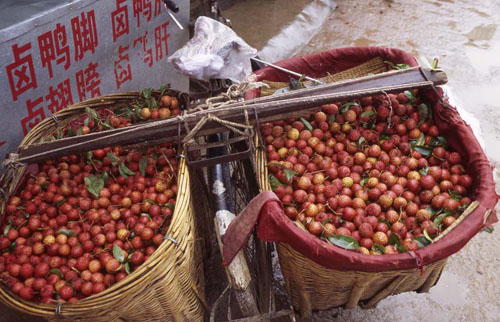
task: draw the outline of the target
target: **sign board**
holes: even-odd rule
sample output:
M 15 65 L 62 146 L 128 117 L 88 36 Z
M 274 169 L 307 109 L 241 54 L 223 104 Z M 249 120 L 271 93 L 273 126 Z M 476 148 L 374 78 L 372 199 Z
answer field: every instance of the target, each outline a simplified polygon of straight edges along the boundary
M 0 30 L 0 163 L 6 154 L 15 150 L 22 139 L 35 125 L 52 114 L 76 102 L 106 94 L 149 88 L 157 88 L 169 82 L 173 88 L 188 91 L 188 79 L 174 71 L 167 61 L 167 57 L 188 42 L 189 1 L 177 1 L 180 11 L 174 15 L 185 28 L 181 31 L 167 13 L 162 0 L 79 0 L 68 3 L 63 2 L 21 22 Z M 1 15 L 7 15 L 9 10 L 16 11 L 15 5 L 6 9 Z

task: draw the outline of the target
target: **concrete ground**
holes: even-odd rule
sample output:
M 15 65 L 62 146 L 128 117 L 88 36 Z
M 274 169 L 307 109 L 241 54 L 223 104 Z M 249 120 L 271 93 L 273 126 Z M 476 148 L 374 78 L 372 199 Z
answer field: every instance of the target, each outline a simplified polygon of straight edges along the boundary
M 500 192 L 500 151 L 499 147 L 500 127 L 500 103 L 496 103 L 496 95 L 500 88 L 500 2 L 493 0 L 478 1 L 466 0 L 426 0 L 422 1 L 400 0 L 374 0 L 368 1 L 336 0 L 336 10 L 331 1 L 241 0 L 224 12 L 224 16 L 231 19 L 236 32 L 263 53 L 262 57 L 273 60 L 346 46 L 384 46 L 401 48 L 417 56 L 436 57 L 440 58 L 440 65 L 448 74 L 449 86 L 464 110 L 476 118 L 483 134 L 486 152 L 495 168 L 495 178 Z M 500 321 L 500 254 L 496 246 L 500 244 L 500 227 L 491 234 L 479 233 L 460 252 L 451 256 L 438 284 L 427 294 L 406 293 L 385 298 L 375 309 L 365 310 L 358 309 L 346 310 L 338 309 L 315 313 L 314 320 L 322 321 Z M 0 322 L 15 321 L 41 321 L 0 306 Z M 287 29 L 286 35 L 274 36 Z

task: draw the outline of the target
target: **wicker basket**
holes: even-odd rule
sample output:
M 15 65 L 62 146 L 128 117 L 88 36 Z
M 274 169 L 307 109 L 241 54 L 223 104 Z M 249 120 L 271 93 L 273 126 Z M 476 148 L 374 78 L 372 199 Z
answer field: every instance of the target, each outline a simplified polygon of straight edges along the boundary
M 409 291 L 426 292 L 437 282 L 446 263 L 446 259 L 426 265 L 421 269 L 416 269 L 379 272 L 343 271 L 326 268 L 316 263 L 295 250 L 288 243 L 277 243 L 277 251 L 287 291 L 295 308 L 299 310 L 303 317 L 309 316 L 313 310 L 324 310 L 336 307 L 354 308 L 359 305 L 366 308 L 375 306 L 381 300 L 390 295 Z M 271 187 L 268 178 L 267 156 L 264 150 L 258 148 L 256 156 L 257 180 L 262 191 L 270 191 Z
M 191 186 L 198 188 L 199 184 L 190 185 L 190 175 L 183 158 L 179 163 L 177 199 L 172 221 L 166 233 L 170 238 L 165 240 L 148 260 L 126 278 L 102 292 L 80 300 L 74 303 L 65 303 L 59 306 L 37 303 L 23 300 L 4 286 L 0 287 L 0 301 L 12 308 L 25 313 L 42 317 L 49 320 L 102 321 L 202 321 L 204 314 L 204 287 L 202 253 L 202 248 L 197 236 L 199 226 L 195 222 Z M 76 104 L 55 114 L 55 118 L 47 118 L 35 127 L 22 141 L 21 147 L 48 137 L 58 129 L 79 118 L 88 106 L 95 109 L 103 107 L 113 110 L 126 106 L 142 98 L 140 92 L 126 92 L 92 99 Z M 8 198 L 23 179 L 27 166 L 7 171 L 2 182 Z M 178 92 L 169 90 L 166 94 L 179 96 Z M 5 201 L 0 202 L 1 214 L 5 207 Z M 160 91 L 154 91 L 152 96 L 159 97 Z
M 390 295 L 409 291 L 426 292 L 437 283 L 448 258 L 446 258 L 429 263 L 420 268 L 369 272 L 359 270 L 337 270 L 324 267 L 308 258 L 286 243 L 277 243 L 277 248 L 279 259 L 287 290 L 293 305 L 300 312 L 303 317 L 309 317 L 313 310 L 324 310 L 337 307 L 353 308 L 357 306 L 366 307 L 373 307 L 384 298 Z M 342 79 L 351 78 L 384 71 L 378 67 L 383 59 L 375 58 L 365 63 L 341 72 Z M 271 190 L 268 176 L 267 159 L 265 149 L 257 149 L 256 158 L 257 180 L 261 191 Z M 437 237 L 436 241 L 448 233 L 453 229 L 478 207 L 479 203 L 475 201 L 469 207 L 453 224 Z M 273 82 L 268 82 L 274 90 L 288 85 L 287 83 Z M 327 82 L 335 81 L 335 77 L 329 75 L 329 79 L 324 78 Z M 269 92 L 261 92 L 260 95 L 269 95 Z M 484 217 L 487 218 L 491 210 L 489 210 Z M 328 68 L 321 65 L 324 70 Z M 321 67 L 313 66 L 312 69 Z

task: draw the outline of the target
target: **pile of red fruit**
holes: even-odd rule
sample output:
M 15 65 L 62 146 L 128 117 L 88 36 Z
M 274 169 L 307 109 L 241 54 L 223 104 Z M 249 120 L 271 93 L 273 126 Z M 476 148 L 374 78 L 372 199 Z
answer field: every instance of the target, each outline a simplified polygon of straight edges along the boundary
M 459 153 L 450 151 L 446 139 L 440 136 L 438 128 L 433 124 L 428 105 L 418 96 L 418 90 L 394 94 L 365 97 L 353 102 L 339 102 L 322 106 L 320 111 L 305 119 L 292 119 L 261 125 L 261 132 L 266 144 L 270 183 L 273 190 L 283 202 L 286 216 L 300 224 L 312 234 L 330 243 L 365 254 L 392 254 L 417 249 L 424 246 L 455 221 L 472 200 L 466 195 L 472 184 L 472 177 L 466 173 Z
M 176 148 L 166 143 L 157 147 L 126 151 L 121 147 L 99 149 L 80 155 L 72 155 L 38 164 L 38 173 L 27 177 L 18 192 L 7 201 L 2 218 L 0 245 L 0 279 L 23 299 L 49 303 L 64 301 L 72 302 L 102 291 L 126 277 L 151 256 L 163 241 L 165 233 L 171 221 L 177 194 L 177 173 Z M 63 131 L 63 136 L 79 133 L 83 134 L 108 129 L 107 125 L 118 127 L 132 124 L 132 116 L 118 116 L 108 110 L 87 110 L 88 115 L 80 125 L 73 123 Z M 164 96 L 161 101 L 172 107 L 173 97 Z M 159 111 L 169 108 L 163 104 Z

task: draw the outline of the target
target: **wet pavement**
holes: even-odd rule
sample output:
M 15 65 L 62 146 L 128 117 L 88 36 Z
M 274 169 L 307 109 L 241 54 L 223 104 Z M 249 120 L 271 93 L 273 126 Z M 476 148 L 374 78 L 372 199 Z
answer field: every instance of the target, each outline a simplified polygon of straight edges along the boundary
M 262 57 L 271 60 L 347 46 L 383 46 L 400 48 L 418 57 L 439 58 L 441 67 L 447 72 L 451 91 L 460 106 L 478 120 L 485 144 L 485 150 L 495 168 L 495 179 L 500 192 L 500 105 L 496 98 L 500 85 L 500 2 L 492 0 L 487 1 L 455 0 L 431 1 L 389 0 L 358 1 L 338 0 L 336 10 L 329 1 L 246 0 L 237 2 L 234 6 L 224 12 L 224 16 L 231 19 L 236 32 L 263 53 Z M 375 309 L 363 310 L 358 308 L 350 310 L 335 309 L 314 314 L 314 320 L 320 321 L 500 321 L 500 256 L 497 245 L 500 245 L 500 226 L 492 234 L 480 233 L 469 242 L 460 252 L 451 256 L 438 284 L 428 294 L 406 293 L 385 298 Z M 19 315 L 10 310 L 2 309 L 0 321 L 37 321 L 37 319 Z M 295 28 L 286 28 L 291 24 L 295 24 Z M 464 116 L 470 122 L 474 121 Z

